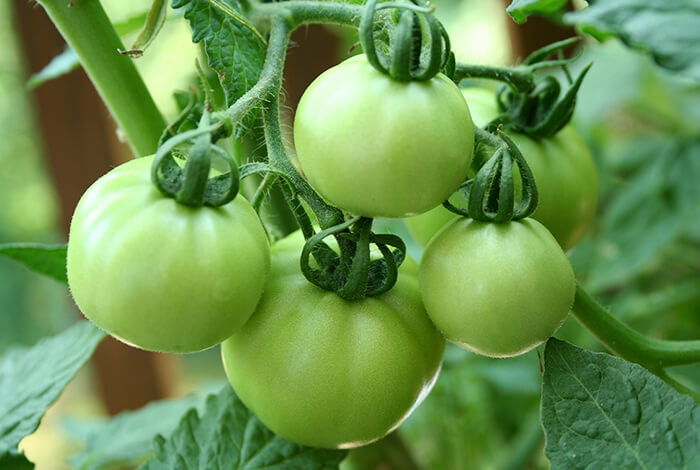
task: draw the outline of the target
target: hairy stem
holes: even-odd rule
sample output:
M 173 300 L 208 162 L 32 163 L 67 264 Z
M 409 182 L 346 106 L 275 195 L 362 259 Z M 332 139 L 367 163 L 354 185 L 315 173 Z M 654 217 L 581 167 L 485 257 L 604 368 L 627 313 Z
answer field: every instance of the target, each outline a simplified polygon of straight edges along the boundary
M 327 2 L 296 0 L 296 1 L 265 3 L 256 3 L 252 6 L 249 14 L 255 24 L 265 24 L 270 23 L 279 16 L 285 16 L 292 31 L 303 24 L 331 24 L 351 26 L 358 26 L 364 6 L 351 4 Z
M 273 18 L 271 25 L 268 53 L 261 77 L 258 83 L 251 91 L 256 90 L 267 102 L 263 109 L 263 114 L 265 137 L 270 165 L 285 174 L 293 185 L 295 190 L 306 202 L 315 213 L 322 228 L 326 228 L 342 222 L 344 218 L 341 211 L 326 204 L 320 196 L 315 192 L 292 164 L 287 155 L 281 132 L 279 114 L 279 94 L 282 82 L 282 74 L 287 46 L 292 29 L 287 19 L 282 14 Z
M 637 363 L 658 374 L 663 368 L 700 362 L 700 340 L 682 341 L 661 340 L 646 337 L 623 323 L 592 298 L 579 283 L 577 283 L 575 300 L 572 311 L 576 319 L 610 350 L 627 360 Z
M 117 49 L 125 49 L 111 22 L 105 13 L 99 1 L 38 0 L 67 42 L 76 52 L 84 68 L 101 97 L 114 117 L 120 128 L 124 131 L 133 150 L 138 155 L 146 155 L 155 153 L 160 135 L 166 124 L 131 59 L 127 56 L 120 54 Z
M 266 194 L 277 179 L 277 175 L 271 173 L 267 173 L 258 187 L 251 200 L 251 204 L 255 211 L 259 212 L 261 204 Z
M 480 78 L 496 80 L 507 83 L 519 91 L 524 92 L 528 92 L 535 88 L 535 81 L 532 73 L 512 68 L 507 68 L 459 63 L 456 66 L 455 74 L 453 80 L 458 84 L 463 80 L 469 78 Z

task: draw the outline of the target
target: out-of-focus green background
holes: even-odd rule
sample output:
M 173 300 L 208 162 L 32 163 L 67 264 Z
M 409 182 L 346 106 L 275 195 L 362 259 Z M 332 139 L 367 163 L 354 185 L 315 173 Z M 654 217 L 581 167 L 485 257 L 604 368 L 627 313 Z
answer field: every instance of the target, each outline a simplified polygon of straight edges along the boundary
M 614 40 L 601 45 L 589 42 L 580 64 L 595 63 L 581 90 L 574 122 L 593 150 L 601 181 L 600 215 L 585 240 L 570 255 L 580 280 L 621 318 L 644 333 L 663 338 L 686 339 L 700 337 L 700 125 L 700 87 L 656 68 L 647 57 L 630 51 Z M 438 384 L 425 402 L 400 429 L 400 435 L 418 463 L 427 469 L 504 469 L 517 452 L 542 447 L 537 420 L 541 371 L 536 351 L 514 359 L 489 360 L 450 346 Z M 33 101 L 25 86 L 26 72 L 9 2 L 0 3 L 0 187 L 0 243 L 20 241 L 64 242 L 58 222 L 58 206 L 35 123 Z M 41 337 L 61 331 L 78 317 L 66 288 L 0 256 L 0 353 L 12 345 L 35 343 Z M 24 440 L 22 446 L 39 470 L 69 469 L 68 458 L 80 452 L 84 433 L 97 424 L 105 412 L 94 386 L 90 368 L 84 369 L 47 416 L 37 433 Z M 450 33 L 458 60 L 480 63 L 501 64 L 512 60 L 503 1 L 495 0 L 437 0 L 437 13 Z M 169 20 L 161 35 L 137 64 L 160 109 L 170 118 L 175 110 L 171 95 L 176 88 L 185 88 L 191 79 L 198 50 L 190 41 L 189 30 L 181 17 Z M 179 383 L 174 385 L 173 396 L 205 390 L 225 380 L 216 349 L 175 359 Z M 144 1 L 102 1 L 114 22 L 142 12 Z M 557 335 L 593 350 L 601 349 L 594 339 L 570 319 Z M 672 371 L 679 380 L 697 388 L 700 384 L 699 367 L 688 367 Z M 536 451 L 525 468 L 548 468 L 542 451 Z M 363 469 L 365 455 L 361 451 L 344 466 Z

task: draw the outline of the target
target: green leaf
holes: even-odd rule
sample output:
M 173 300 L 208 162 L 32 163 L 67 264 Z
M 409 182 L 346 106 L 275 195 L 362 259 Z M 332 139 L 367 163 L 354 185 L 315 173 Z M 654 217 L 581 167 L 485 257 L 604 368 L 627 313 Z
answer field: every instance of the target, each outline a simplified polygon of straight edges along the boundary
M 191 408 L 203 408 L 204 401 L 203 396 L 192 395 L 178 400 L 165 400 L 153 402 L 138 410 L 123 412 L 103 424 L 92 427 L 85 437 L 85 448 L 70 461 L 71 465 L 78 470 L 97 470 L 108 467 L 124 467 L 137 465 L 153 454 L 152 442 L 155 435 L 159 434 L 168 437 L 176 427 L 182 416 Z
M 263 68 L 266 51 L 266 45 L 263 38 L 241 13 L 241 7 L 237 0 L 173 0 L 172 4 L 173 8 L 185 8 L 184 16 L 190 23 L 193 33 L 193 42 L 197 43 L 203 40 L 209 66 L 217 71 L 226 99 L 226 105 L 230 106 L 255 85 Z M 240 137 L 248 131 L 255 118 L 255 113 L 249 113 L 236 129 L 236 135 Z
M 35 468 L 34 464 L 27 460 L 24 454 L 6 454 L 0 458 L 0 469 L 5 470 L 32 470 Z
M 63 283 L 67 283 L 66 267 L 66 259 L 67 245 L 48 245 L 33 243 L 8 243 L 6 244 L 0 244 L 0 255 L 4 255 L 13 259 L 40 273 L 53 278 Z
M 27 82 L 27 86 L 30 90 L 36 88 L 46 82 L 70 73 L 75 69 L 80 66 L 79 58 L 75 52 L 70 46 L 66 45 L 64 51 L 60 54 L 56 56 L 40 71 L 32 75 Z
M 700 408 L 690 397 L 681 395 L 657 377 L 640 366 L 604 353 L 593 353 L 552 338 L 546 344 L 542 396 L 542 420 L 546 435 L 546 452 L 552 468 L 581 469 L 603 468 L 628 469 L 700 469 Z
M 169 439 L 159 436 L 153 441 L 157 456 L 149 461 L 139 470 L 169 470 L 174 468 L 212 470 L 234 469 L 307 470 L 338 468 L 338 464 L 346 456 L 346 451 L 313 449 L 289 442 L 275 435 L 260 422 L 242 403 L 229 386 L 225 386 L 217 395 L 210 395 L 207 399 L 205 411 L 201 419 L 194 408 L 186 413 Z
M 622 284 L 651 266 L 661 250 L 691 231 L 700 203 L 700 161 L 697 157 L 700 150 L 700 140 L 679 137 L 674 139 L 641 139 L 621 159 L 637 170 L 611 199 L 610 204 L 603 216 L 599 252 L 594 258 L 587 282 L 592 290 L 599 291 Z
M 31 348 L 16 348 L 7 351 L 0 363 L 0 456 L 10 453 L 15 453 L 20 440 L 36 430 L 46 410 L 59 396 L 81 367 L 86 363 L 105 334 L 87 321 L 80 321 L 59 335 L 43 339 Z
M 575 12 L 564 14 L 564 23 L 581 25 L 583 30 L 601 40 L 611 36 L 619 37 L 627 46 L 649 53 L 657 64 L 667 69 L 679 72 L 696 81 L 700 81 L 700 12 L 700 0 L 590 0 L 588 8 Z
M 516 23 L 524 23 L 529 15 L 536 14 L 547 16 L 554 15 L 562 12 L 569 0 L 513 0 L 507 8 L 507 11 Z

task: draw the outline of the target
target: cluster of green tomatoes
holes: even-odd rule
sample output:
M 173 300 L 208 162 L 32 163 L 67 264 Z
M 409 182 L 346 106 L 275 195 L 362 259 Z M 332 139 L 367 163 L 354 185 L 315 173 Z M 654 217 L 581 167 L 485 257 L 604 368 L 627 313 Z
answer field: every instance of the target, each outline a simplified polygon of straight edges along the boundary
M 378 296 L 349 302 L 308 282 L 301 272 L 298 258 L 305 241 L 299 231 L 275 243 L 271 248 L 258 215 L 241 195 L 222 207 L 188 207 L 162 195 L 149 180 L 152 157 L 139 158 L 116 168 L 95 182 L 82 197 L 73 217 L 68 246 L 68 279 L 74 299 L 88 319 L 122 341 L 147 350 L 177 353 L 195 352 L 220 344 L 227 377 L 244 403 L 274 432 L 294 442 L 317 447 L 348 448 L 376 441 L 398 426 L 424 398 L 439 374 L 446 338 L 464 348 L 493 357 L 509 357 L 530 350 L 550 337 L 565 319 L 573 300 L 576 282 L 564 251 L 579 240 L 594 215 L 597 200 L 597 181 L 591 157 L 581 139 L 568 126 L 553 138 L 537 141 L 523 135 L 512 135 L 535 175 L 541 200 L 533 218 L 501 223 L 480 222 L 457 216 L 440 207 L 470 174 L 474 140 L 474 124 L 483 125 L 496 115 L 493 92 L 460 88 L 442 74 L 425 81 L 398 82 L 379 72 L 360 55 L 324 72 L 306 91 L 296 113 L 294 135 L 297 156 L 306 179 L 327 201 L 349 213 L 366 217 L 404 218 L 418 242 L 427 244 L 420 266 L 408 258 L 401 266 L 394 288 Z

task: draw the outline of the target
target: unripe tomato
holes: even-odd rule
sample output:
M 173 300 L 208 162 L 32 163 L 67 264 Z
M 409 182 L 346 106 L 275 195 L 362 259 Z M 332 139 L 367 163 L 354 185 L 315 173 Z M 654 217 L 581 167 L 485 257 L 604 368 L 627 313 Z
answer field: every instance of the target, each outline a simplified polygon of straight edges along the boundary
M 592 156 L 585 143 L 572 126 L 567 125 L 553 137 L 537 140 L 526 135 L 513 132 L 508 133 L 522 153 L 533 173 L 539 193 L 539 202 L 537 208 L 531 217 L 541 222 L 552 233 L 564 250 L 568 250 L 575 246 L 583 236 L 594 218 L 598 202 L 598 179 Z M 432 236 L 450 220 L 457 217 L 441 206 L 422 215 L 411 218 L 406 221 L 412 233 L 420 243 L 426 245 Z M 463 89 L 464 96 L 468 100 L 475 126 L 483 126 L 496 117 L 497 113 L 493 93 L 488 90 L 476 88 Z M 516 191 L 521 181 L 516 177 Z
M 535 347 L 550 337 L 564 321 L 573 302 L 575 291 L 575 278 L 568 259 L 554 238 L 542 224 L 531 218 L 499 224 L 460 218 L 451 222 L 432 239 L 425 251 L 421 263 L 419 276 L 421 292 L 429 317 L 447 339 L 466 349 L 491 357 L 506 357 L 521 354 Z
M 398 82 L 374 69 L 362 55 L 351 58 L 321 74 L 307 89 L 299 102 L 294 123 L 294 139 L 300 165 L 313 187 L 335 205 L 352 213 L 369 217 L 401 217 L 424 212 L 438 205 L 450 195 L 466 177 L 473 151 L 473 127 L 466 102 L 456 85 L 441 73 L 427 81 Z
M 347 301 L 308 282 L 302 274 L 299 265 L 299 254 L 303 245 L 303 236 L 298 232 L 274 244 L 272 251 L 272 269 L 262 298 L 253 316 L 240 330 L 222 344 L 222 356 L 227 375 L 238 396 L 273 432 L 291 441 L 315 447 L 348 448 L 366 444 L 382 437 L 398 426 L 427 394 L 437 377 L 444 349 L 444 340 L 428 319 L 421 301 L 415 263 L 408 259 L 400 269 L 397 283 L 389 292 L 357 301 Z
M 197 351 L 216 345 L 232 334 L 248 319 L 262 293 L 270 263 L 269 244 L 260 220 L 248 202 L 239 195 L 232 202 L 220 207 L 187 207 L 161 194 L 151 183 L 149 171 L 154 157 L 144 157 L 120 165 L 96 181 L 83 195 L 72 218 L 67 255 L 67 274 L 72 295 L 83 313 L 98 326 L 124 342 L 149 350 L 180 353 Z

